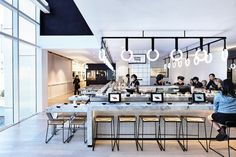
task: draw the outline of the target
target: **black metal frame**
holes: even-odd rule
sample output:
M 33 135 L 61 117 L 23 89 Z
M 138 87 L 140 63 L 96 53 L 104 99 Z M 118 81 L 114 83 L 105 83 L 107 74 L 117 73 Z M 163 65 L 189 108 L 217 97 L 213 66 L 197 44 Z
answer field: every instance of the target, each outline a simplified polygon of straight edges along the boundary
M 145 121 L 142 119 L 146 117 L 144 117 L 141 115 L 140 117 L 139 115 L 138 126 L 138 138 L 139 140 L 140 130 L 140 123 L 141 125 L 142 139 L 141 137 L 142 142 L 140 147 L 141 151 L 143 151 L 143 147 L 144 135 L 155 135 L 155 139 L 158 145 L 160 150 L 162 151 L 163 149 L 163 147 L 160 141 L 159 140 L 161 131 L 160 126 L 160 117 L 156 117 L 154 118 L 159 118 L 159 121 Z M 154 127 L 155 131 L 154 129 L 155 133 L 153 134 L 145 134 L 144 131 L 144 124 L 147 123 L 154 123 L 155 129 Z M 157 131 L 157 123 L 158 125 L 158 134 Z
M 124 116 L 120 116 L 118 116 L 117 127 L 116 140 L 115 144 L 116 143 L 117 148 L 118 152 L 120 150 L 119 143 L 120 140 L 125 140 L 123 139 L 131 140 L 135 140 L 136 148 L 138 152 L 140 146 L 141 149 L 141 147 L 138 141 L 137 132 L 137 118 L 138 117 L 134 116 L 135 117 L 135 121 L 119 121 L 121 120 L 119 119 Z M 134 131 L 133 129 L 134 133 L 132 134 L 127 134 L 123 133 L 121 134 L 120 131 L 120 127 L 122 123 L 133 123 L 134 127 Z M 135 137 L 133 138 L 120 138 L 120 135 L 129 135 L 133 135 Z M 123 117 L 130 117 L 130 115 L 129 116 L 125 116 Z
M 183 125 L 182 120 L 181 117 L 179 117 L 181 120 L 179 121 L 165 121 L 165 118 L 168 117 L 175 117 L 173 116 L 160 116 L 164 123 L 164 132 L 163 134 L 164 136 L 163 141 L 164 139 L 163 151 L 167 150 L 166 149 L 166 139 L 167 141 L 166 135 L 172 136 L 176 136 L 176 138 L 173 138 L 176 140 L 183 151 L 187 151 L 184 144 L 185 144 L 184 138 L 182 138 L 180 138 L 180 135 L 182 135 L 182 137 L 183 137 Z M 166 134 L 166 123 L 175 123 L 175 127 L 176 125 L 175 129 L 176 133 L 174 134 Z M 182 140 L 182 143 L 179 141 Z M 178 125 L 179 123 L 179 127 L 178 129 Z M 179 134 L 178 132 L 179 129 Z M 181 132 L 182 130 L 182 134 Z
M 207 137 L 206 122 L 206 118 L 204 117 L 195 117 L 198 118 L 202 118 L 205 120 L 202 122 L 197 122 L 191 121 L 187 121 L 187 118 L 190 116 L 187 116 L 182 118 L 185 119 L 186 125 L 186 134 L 185 134 L 187 139 L 189 138 L 187 137 L 192 136 L 197 136 L 197 139 L 200 144 L 205 151 L 208 152 L 208 144 Z M 188 125 L 189 123 L 193 124 L 197 124 L 198 128 L 197 131 L 197 135 L 192 135 L 194 134 L 190 135 L 188 132 Z M 199 139 L 200 139 L 200 124 L 203 124 L 204 128 L 205 138 L 205 147 L 203 144 Z M 187 141 L 186 139 L 186 143 L 185 148 L 187 152 L 188 149 L 188 140 Z
M 95 136 L 93 140 L 92 149 L 93 152 L 95 150 L 96 140 L 100 140 L 104 138 L 98 138 L 99 135 L 104 136 L 104 135 L 106 136 L 110 136 L 110 138 L 106 138 L 106 140 L 110 140 L 111 141 L 111 145 L 112 151 L 114 151 L 115 143 L 116 143 L 115 138 L 115 127 L 114 120 L 114 116 L 109 116 L 113 119 L 110 121 L 96 121 L 95 119 L 95 126 L 93 127 L 95 132 Z M 110 134 L 98 134 L 98 124 L 101 123 L 99 124 L 103 123 L 107 123 L 109 124 L 110 122 Z
M 232 147 L 230 144 L 230 140 L 234 139 L 235 141 L 235 138 L 230 138 L 230 130 L 231 126 L 224 125 L 226 126 L 227 141 L 228 156 L 229 157 L 231 156 L 230 151 L 232 148 L 235 152 L 236 150 L 236 148 Z M 215 138 L 212 139 L 211 136 L 212 138 L 213 126 L 213 122 L 212 120 L 210 135 L 209 145 L 209 149 L 213 151 L 219 155 L 223 157 L 225 156 L 214 148 L 210 146 L 212 145 L 211 144 L 212 140 L 215 140 Z

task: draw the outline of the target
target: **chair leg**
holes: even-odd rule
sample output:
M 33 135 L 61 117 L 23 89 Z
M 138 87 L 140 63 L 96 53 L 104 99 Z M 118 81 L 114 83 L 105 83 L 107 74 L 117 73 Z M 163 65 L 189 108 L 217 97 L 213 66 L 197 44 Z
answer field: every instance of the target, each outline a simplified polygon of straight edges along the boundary
M 134 124 L 134 137 L 137 151 L 139 151 L 139 149 L 138 146 L 139 148 L 139 143 L 137 137 L 137 121 L 135 121 Z
M 112 132 L 113 128 L 113 119 L 110 124 L 110 134 L 111 142 L 111 146 L 112 152 L 114 150 L 113 147 L 113 135 L 112 137 L 113 130 Z
M 119 152 L 119 145 L 120 131 L 120 123 L 118 118 L 117 125 L 117 130 L 116 141 L 117 149 Z
M 166 124 L 164 120 L 164 135 L 163 133 L 164 137 L 164 144 L 163 151 L 165 151 L 166 147 Z
M 96 150 L 95 149 L 96 142 L 97 136 L 97 134 L 98 122 L 95 122 L 95 130 L 94 128 L 95 132 L 95 137 L 93 141 L 93 146 L 92 151 Z
M 55 134 L 55 132 L 53 132 L 51 136 L 50 136 L 48 140 L 48 137 L 49 125 L 47 121 L 47 127 L 46 134 L 45 143 L 47 144 L 52 138 Z

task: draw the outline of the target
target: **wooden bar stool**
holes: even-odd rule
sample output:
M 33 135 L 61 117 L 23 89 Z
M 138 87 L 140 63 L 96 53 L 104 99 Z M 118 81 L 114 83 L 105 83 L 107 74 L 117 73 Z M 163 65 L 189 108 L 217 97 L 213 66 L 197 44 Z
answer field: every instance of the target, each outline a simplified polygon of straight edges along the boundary
M 208 143 L 207 138 L 206 123 L 206 119 L 205 117 L 193 116 L 182 116 L 182 119 L 185 120 L 186 124 L 186 139 L 187 137 L 186 142 L 186 152 L 188 149 L 188 137 L 191 136 L 197 136 L 198 140 L 198 141 L 206 152 L 208 152 Z M 205 138 L 205 147 L 203 144 L 199 139 L 200 137 L 200 124 L 202 124 L 204 130 Z M 197 134 L 189 134 L 189 124 L 197 124 Z
M 227 121 L 224 126 L 226 127 L 227 141 L 228 157 L 231 157 L 231 149 L 235 151 L 236 151 L 236 148 L 235 148 L 230 145 L 231 129 L 232 128 L 236 128 L 236 121 Z M 213 126 L 213 122 L 211 125 L 210 138 L 209 145 L 209 149 L 210 149 L 219 155 L 223 157 L 224 157 L 224 155 L 211 146 L 212 138 Z
M 125 135 L 125 136 L 129 135 L 133 135 L 134 137 L 135 142 L 136 144 L 136 148 L 138 152 L 138 146 L 140 146 L 137 139 L 137 117 L 134 115 L 120 115 L 119 117 L 118 115 L 117 128 L 117 132 L 116 139 L 117 149 L 119 152 L 119 142 L 121 138 L 120 139 L 120 135 Z M 133 124 L 133 133 L 121 133 L 121 124 L 125 124 L 123 123 L 128 123 Z
M 160 116 L 163 121 L 164 125 L 164 142 L 163 149 L 165 152 L 166 146 L 165 147 L 166 143 L 166 135 L 171 136 L 175 136 L 175 138 L 176 138 L 179 145 L 183 151 L 186 151 L 184 145 L 184 139 L 182 143 L 180 141 L 180 135 L 184 135 L 183 134 L 183 126 L 181 117 L 179 116 L 166 115 L 164 116 Z M 175 125 L 175 134 L 166 134 L 166 123 L 174 123 Z M 178 126 L 179 124 L 179 128 Z M 182 134 L 181 133 L 182 130 Z
M 139 116 L 138 127 L 138 139 L 140 134 L 141 136 L 142 134 L 142 140 L 141 149 L 143 152 L 143 141 L 144 135 L 154 135 L 155 137 L 155 139 L 161 151 L 163 150 L 161 149 L 163 149 L 161 144 L 158 139 L 159 137 L 160 139 L 160 132 L 161 134 L 160 125 L 160 120 L 159 116 L 155 115 L 141 115 Z M 145 129 L 144 124 L 146 123 L 154 123 L 154 133 L 150 134 L 144 133 L 144 127 Z M 141 127 L 141 135 L 140 132 L 140 125 Z M 158 128 L 157 130 L 157 126 L 158 124 Z
M 56 127 L 61 126 L 62 128 L 62 142 L 64 143 L 68 140 L 66 139 L 65 141 L 64 132 L 65 130 L 64 125 L 66 121 L 62 119 L 57 119 L 53 118 L 52 114 L 50 113 L 46 113 L 47 117 L 48 117 L 47 124 L 46 135 L 45 142 L 46 144 L 51 140 L 54 135 L 56 135 L 56 133 L 59 129 Z M 52 134 L 48 139 L 48 136 L 49 126 L 53 126 L 53 129 Z
M 98 138 L 98 136 L 110 136 L 111 142 L 111 147 L 112 151 L 114 150 L 115 142 L 114 143 L 115 139 L 114 141 L 115 137 L 115 129 L 114 120 L 114 116 L 107 116 L 100 115 L 96 116 L 94 120 L 95 124 L 95 130 L 94 128 L 95 137 L 93 141 L 93 147 L 92 149 L 94 152 L 96 141 Z M 101 123 L 110 124 L 110 134 L 98 133 L 98 128 L 99 124 L 103 124 Z

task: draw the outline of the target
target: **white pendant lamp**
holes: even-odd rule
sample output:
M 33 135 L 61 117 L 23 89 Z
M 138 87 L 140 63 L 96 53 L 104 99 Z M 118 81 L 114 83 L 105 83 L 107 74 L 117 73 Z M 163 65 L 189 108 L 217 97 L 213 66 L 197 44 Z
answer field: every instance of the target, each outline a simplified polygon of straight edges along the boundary
M 104 61 L 105 57 L 105 51 L 102 47 L 99 51 L 98 56 L 99 54 L 99 59 L 100 61 Z
M 178 38 L 175 38 L 175 49 L 172 50 L 170 54 L 170 57 L 172 61 L 178 61 L 182 59 L 183 55 L 183 54 L 182 50 L 178 49 Z M 180 56 L 176 58 L 175 57 L 175 56 L 173 55 L 177 54 Z
M 210 44 L 208 44 L 208 53 L 206 59 L 205 57 L 205 62 L 208 64 L 212 62 L 213 58 L 212 54 L 210 52 Z
M 188 57 L 188 49 L 186 52 L 187 55 L 185 59 L 185 65 L 186 67 L 190 66 L 190 59 Z
M 179 60 L 178 63 L 178 67 L 181 68 L 182 66 L 182 60 Z
M 171 68 L 171 64 L 170 61 L 167 65 L 167 68 L 170 69 Z
M 193 61 L 194 65 L 198 65 L 200 61 L 199 62 L 199 58 L 194 57 Z
M 197 50 L 195 54 L 195 58 L 198 58 L 199 61 L 205 61 L 207 56 L 207 51 L 203 49 L 203 38 L 200 38 L 200 48 L 198 49 Z M 202 56 L 203 54 L 203 57 L 199 57 L 201 53 Z
M 147 55 L 147 59 L 150 61 L 156 61 L 159 57 L 160 54 L 159 53 L 154 47 L 155 46 L 154 39 L 153 37 L 151 40 L 151 48 L 152 49 L 148 50 Z M 150 56 L 151 52 L 154 52 L 156 56 L 157 57 L 151 58 Z
M 176 68 L 176 61 L 172 61 L 172 67 L 175 68 Z
M 224 39 L 224 46 L 223 50 L 221 54 L 221 58 L 223 61 L 227 61 L 228 57 L 228 51 L 226 47 L 226 39 Z
M 133 57 L 133 51 L 129 50 L 128 47 L 128 38 L 125 38 L 125 48 L 121 53 L 121 58 L 123 61 L 127 61 L 127 62 L 131 60 Z M 127 58 L 124 57 L 125 52 L 126 53 L 129 53 L 129 57 Z

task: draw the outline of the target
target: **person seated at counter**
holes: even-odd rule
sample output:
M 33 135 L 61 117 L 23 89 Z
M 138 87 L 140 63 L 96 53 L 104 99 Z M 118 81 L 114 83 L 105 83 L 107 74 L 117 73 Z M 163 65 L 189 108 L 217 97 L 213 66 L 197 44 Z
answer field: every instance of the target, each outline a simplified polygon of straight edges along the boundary
M 217 88 L 217 86 L 214 81 L 215 77 L 215 74 L 211 73 L 210 75 L 209 73 L 209 81 L 206 87 L 206 89 L 211 89 L 216 90 Z
M 214 81 L 215 85 L 216 83 L 217 89 L 217 90 L 221 90 L 222 88 L 222 80 L 218 78 L 215 78 Z
M 207 81 L 206 80 L 202 80 L 201 82 L 203 86 L 203 88 L 206 88 L 207 84 Z
M 203 86 L 203 85 L 200 81 L 199 83 L 199 78 L 195 76 L 195 77 L 192 78 L 193 82 L 193 86 L 196 88 L 202 88 Z
M 130 87 L 136 89 L 136 92 L 139 93 L 139 86 L 140 84 L 137 78 L 137 75 L 133 74 L 132 76 L 131 74 L 131 80 Z
M 190 79 L 188 86 L 189 84 L 189 86 L 193 86 L 193 79 Z
M 178 82 L 176 83 L 174 83 L 174 85 L 183 86 L 184 84 L 184 79 L 186 79 L 182 76 L 178 76 L 177 79 Z
M 153 85 L 165 85 L 165 83 L 163 79 L 164 79 L 164 75 L 160 74 L 158 74 L 156 78 L 156 84 Z
M 234 86 L 231 80 L 227 79 L 222 82 L 222 91 L 221 91 L 215 95 L 214 100 L 215 112 L 208 117 L 208 121 L 212 121 L 214 127 L 219 133 L 216 137 L 216 138 L 218 141 L 222 141 L 226 139 L 227 138 L 226 131 L 226 127 L 224 126 L 226 121 L 236 121 L 236 96 L 234 90 Z

